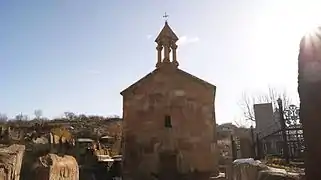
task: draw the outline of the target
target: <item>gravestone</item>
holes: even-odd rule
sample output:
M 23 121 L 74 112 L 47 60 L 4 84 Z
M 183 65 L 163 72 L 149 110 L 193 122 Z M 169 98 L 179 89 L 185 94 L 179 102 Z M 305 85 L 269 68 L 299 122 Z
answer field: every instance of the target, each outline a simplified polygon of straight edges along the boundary
M 25 151 L 25 146 L 23 145 L 19 145 L 15 144 L 10 146 L 5 145 L 1 145 L 0 148 L 0 179 L 7 180 L 19 180 L 20 178 L 20 173 L 22 161 L 23 156 Z
M 59 156 L 55 154 L 47 154 L 47 155 L 40 157 L 36 163 L 36 168 L 35 170 L 37 175 L 36 179 L 41 180 L 78 180 L 79 178 L 79 170 L 77 162 L 75 158 L 71 156 L 66 155 L 64 156 Z

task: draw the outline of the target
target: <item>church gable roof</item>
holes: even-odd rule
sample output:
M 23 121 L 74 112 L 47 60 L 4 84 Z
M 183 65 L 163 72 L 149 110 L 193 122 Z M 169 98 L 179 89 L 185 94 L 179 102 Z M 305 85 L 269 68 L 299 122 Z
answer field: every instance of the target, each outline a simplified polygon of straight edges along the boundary
M 155 69 L 155 70 L 149 73 L 145 76 L 131 85 L 120 93 L 120 94 L 124 96 L 124 94 L 133 90 L 139 86 L 139 85 L 144 83 L 150 78 L 160 71 L 160 69 Z M 195 76 L 180 69 L 175 69 L 175 72 L 179 73 L 184 76 L 192 80 L 205 86 L 206 87 L 212 88 L 216 89 L 216 86 Z
M 216 86 L 210 83 L 195 76 L 187 72 L 180 69 L 176 69 L 185 76 L 195 81 L 204 85 L 208 87 L 215 88 L 216 88 Z
M 155 69 L 155 70 L 149 73 L 134 83 L 122 91 L 121 92 L 120 94 L 123 95 L 127 92 L 131 91 L 141 84 L 145 82 L 146 82 L 146 80 L 150 78 L 158 69 Z

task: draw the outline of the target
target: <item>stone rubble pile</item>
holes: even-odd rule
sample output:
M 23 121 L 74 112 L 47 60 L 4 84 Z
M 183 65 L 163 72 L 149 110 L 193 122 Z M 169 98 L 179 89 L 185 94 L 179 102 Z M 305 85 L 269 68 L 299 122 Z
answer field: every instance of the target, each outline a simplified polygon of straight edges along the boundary
M 303 176 L 301 172 L 289 172 L 284 169 L 274 168 L 268 166 L 262 163 L 251 158 L 247 159 L 238 159 L 233 162 L 232 167 L 232 179 L 230 180 L 303 180 Z

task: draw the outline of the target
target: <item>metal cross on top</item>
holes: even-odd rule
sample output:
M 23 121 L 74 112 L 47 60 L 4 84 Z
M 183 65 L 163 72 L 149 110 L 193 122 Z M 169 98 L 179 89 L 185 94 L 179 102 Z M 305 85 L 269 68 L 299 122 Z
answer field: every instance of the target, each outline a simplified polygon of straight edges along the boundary
M 163 17 L 165 20 L 167 22 L 169 15 L 167 15 L 166 11 Z

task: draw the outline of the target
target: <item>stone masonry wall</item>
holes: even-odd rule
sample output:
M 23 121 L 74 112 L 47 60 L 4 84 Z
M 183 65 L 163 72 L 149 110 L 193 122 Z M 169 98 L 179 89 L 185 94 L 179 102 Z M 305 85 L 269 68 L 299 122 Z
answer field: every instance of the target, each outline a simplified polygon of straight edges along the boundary
M 169 72 L 159 72 L 138 88 L 134 90 L 132 94 L 124 96 L 123 106 L 124 130 L 124 137 L 125 141 L 124 150 L 124 172 L 130 174 L 134 172 L 146 173 L 147 177 L 149 173 L 157 173 L 159 169 L 159 153 L 164 150 L 170 150 L 177 151 L 177 168 L 182 173 L 187 173 L 188 171 L 196 169 L 201 172 L 215 172 L 218 167 L 218 152 L 216 148 L 216 135 L 214 105 L 214 89 L 207 88 L 200 84 L 173 71 Z M 165 128 L 164 123 L 165 115 L 170 115 L 172 126 L 169 130 Z

